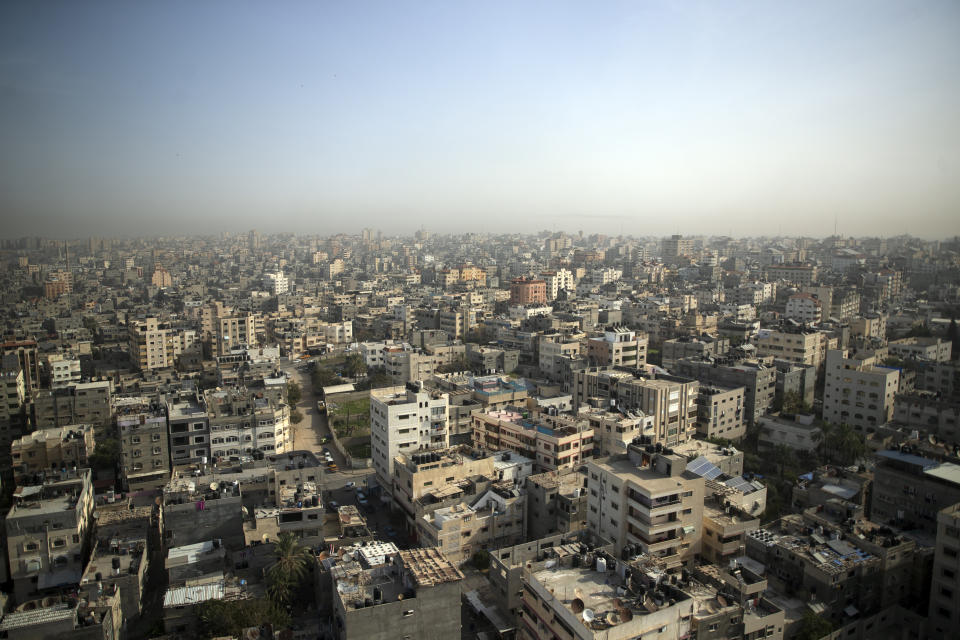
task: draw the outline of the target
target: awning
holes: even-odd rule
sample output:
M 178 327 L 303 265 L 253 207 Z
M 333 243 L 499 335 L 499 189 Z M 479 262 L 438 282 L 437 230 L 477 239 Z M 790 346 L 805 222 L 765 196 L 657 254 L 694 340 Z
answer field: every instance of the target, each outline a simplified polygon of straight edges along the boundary
M 515 629 L 515 628 L 509 621 L 504 618 L 495 606 L 487 606 L 480 600 L 479 593 L 475 590 L 464 593 L 468 603 L 480 614 L 487 618 L 490 622 L 497 630 L 500 635 L 504 634 Z

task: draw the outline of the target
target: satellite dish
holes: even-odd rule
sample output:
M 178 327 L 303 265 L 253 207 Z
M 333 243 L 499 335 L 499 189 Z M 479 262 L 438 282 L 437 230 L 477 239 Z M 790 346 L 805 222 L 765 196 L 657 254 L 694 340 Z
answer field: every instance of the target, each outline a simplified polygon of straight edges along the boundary
M 217 491 L 219 487 L 218 483 L 214 481 L 215 482 L 211 482 L 209 486 L 210 490 L 215 491 Z
M 627 608 L 619 609 L 619 616 L 622 622 L 628 622 L 633 619 L 633 614 L 631 610 Z
M 595 617 L 595 612 L 591 609 L 584 609 L 582 613 L 583 620 L 588 623 L 594 622 Z
M 574 613 L 578 614 L 584 611 L 584 605 L 583 601 L 579 598 L 575 598 L 571 603 L 571 608 Z
M 262 537 L 262 542 L 265 544 L 269 542 L 269 536 L 268 534 L 264 534 Z
M 606 616 L 606 622 L 612 626 L 616 625 L 620 623 L 620 617 L 616 611 L 609 611 Z
M 936 444 L 936 437 L 932 434 L 930 434 L 928 439 L 930 444 Z

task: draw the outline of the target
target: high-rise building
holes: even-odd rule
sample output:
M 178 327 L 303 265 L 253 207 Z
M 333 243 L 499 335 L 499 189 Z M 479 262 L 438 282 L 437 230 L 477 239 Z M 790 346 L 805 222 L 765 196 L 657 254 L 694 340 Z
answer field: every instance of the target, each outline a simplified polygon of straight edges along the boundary
M 879 366 L 875 356 L 859 357 L 847 357 L 847 350 L 828 350 L 826 359 L 823 407 L 823 419 L 835 424 L 848 424 L 859 429 L 874 428 L 885 424 L 893 418 L 894 400 L 899 387 L 900 370 Z
M 950 631 L 960 629 L 960 503 L 942 509 L 937 515 L 937 530 L 928 618 L 928 624 L 937 637 L 946 637 Z
M 546 282 L 541 279 L 522 277 L 511 280 L 510 288 L 510 303 L 519 305 L 538 304 L 542 304 L 547 302 L 547 297 Z
M 289 286 L 289 280 L 283 272 L 278 270 L 279 271 L 267 273 L 264 276 L 264 285 L 271 294 L 275 296 L 287 293 Z
M 693 254 L 693 243 L 692 239 L 683 237 L 682 235 L 675 234 L 668 238 L 663 239 L 661 243 L 661 251 L 663 262 L 668 264 L 676 262 L 681 257 Z

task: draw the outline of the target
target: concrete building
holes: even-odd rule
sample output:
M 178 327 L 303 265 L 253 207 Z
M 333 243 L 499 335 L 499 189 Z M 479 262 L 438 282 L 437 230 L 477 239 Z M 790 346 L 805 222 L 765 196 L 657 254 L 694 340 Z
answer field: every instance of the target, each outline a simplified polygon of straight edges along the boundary
M 66 358 L 62 356 L 52 357 L 49 361 L 49 365 L 51 376 L 51 388 L 58 388 L 67 386 L 81 382 L 81 377 L 80 360 L 73 358 Z
M 685 238 L 681 235 L 675 234 L 668 238 L 664 238 L 661 242 L 661 255 L 662 259 L 665 264 L 674 264 L 678 262 L 681 257 L 688 257 L 692 255 L 693 251 L 693 240 L 690 238 Z
M 760 518 L 734 507 L 726 505 L 722 500 L 712 498 L 705 503 L 703 510 L 703 534 L 701 538 L 701 555 L 705 560 L 721 567 L 729 566 L 730 561 L 745 554 L 747 533 L 760 527 Z
M 960 443 L 960 402 L 953 399 L 945 400 L 929 390 L 896 395 L 893 422 L 898 427 L 903 427 L 908 431 L 916 430 L 923 437 L 934 436 L 949 443 Z
M 627 455 L 590 461 L 587 465 L 588 527 L 594 534 L 612 541 L 617 555 L 627 548 L 634 554 L 644 553 L 661 560 L 667 570 L 677 570 L 683 565 L 691 565 L 695 556 L 700 552 L 704 497 L 704 479 L 686 470 L 686 459 L 677 455 L 649 452 L 632 444 Z
M 74 384 L 63 388 L 39 391 L 35 398 L 34 405 L 35 422 L 38 428 L 44 428 L 74 424 L 90 424 L 99 430 L 111 426 L 113 419 L 112 384 L 108 381 L 97 381 L 86 383 Z
M 170 479 L 170 453 L 168 439 L 166 408 L 159 400 L 143 397 L 119 397 L 114 400 L 121 450 L 121 460 L 124 482 L 129 491 L 138 491 L 149 489 L 161 489 Z
M 94 526 L 93 515 L 94 505 L 93 488 L 90 469 L 79 469 L 45 474 L 37 483 L 18 486 L 13 494 L 13 505 L 6 517 L 7 551 L 15 596 L 19 602 L 24 602 L 32 594 L 79 583 L 90 551 L 90 533 Z
M 271 295 L 276 296 L 287 293 L 289 286 L 289 280 L 282 271 L 278 271 L 265 273 L 263 279 L 263 285 Z
M 162 323 L 156 318 L 148 318 L 143 321 L 131 323 L 128 328 L 129 332 L 129 351 L 132 362 L 140 371 L 167 368 L 174 368 L 177 363 L 177 359 L 183 352 L 192 347 L 197 340 L 196 331 L 184 329 L 177 329 L 168 323 Z
M 949 340 L 933 337 L 909 337 L 890 341 L 887 347 L 890 354 L 904 359 L 919 360 L 934 362 L 947 362 L 951 360 L 952 350 L 952 344 Z
M 244 455 L 270 455 L 286 453 L 293 449 L 293 431 L 289 424 L 290 408 L 287 404 L 264 397 L 250 389 L 241 388 L 209 389 L 204 392 L 204 402 L 209 420 L 210 442 L 209 449 L 212 460 L 229 460 Z M 191 447 L 193 457 L 205 447 L 200 435 L 191 435 L 199 421 L 190 425 L 191 433 L 172 434 L 171 447 Z M 196 430 L 202 433 L 202 428 Z
M 766 413 L 773 405 L 776 389 L 776 369 L 759 360 L 746 360 L 724 364 L 701 360 L 682 359 L 678 362 L 677 369 L 680 375 L 696 379 L 705 384 L 729 388 L 744 387 L 744 419 L 747 426 L 755 424 L 758 418 Z
M 787 301 L 785 310 L 784 317 L 803 324 L 815 324 L 820 322 L 823 317 L 823 305 L 820 300 L 810 293 L 798 293 L 789 297 Z
M 547 302 L 547 295 L 546 282 L 542 279 L 522 277 L 511 280 L 510 288 L 510 303 L 520 305 L 539 304 L 543 304 Z
M 572 391 L 576 407 L 593 403 L 627 412 L 638 410 L 654 419 L 654 432 L 651 436 L 652 442 L 670 446 L 678 445 L 690 439 L 696 431 L 697 409 L 696 401 L 700 384 L 695 380 L 668 375 L 659 375 L 655 378 L 643 377 L 624 372 L 607 369 L 585 369 L 576 372 Z
M 425 514 L 416 521 L 419 541 L 422 546 L 438 548 L 451 563 L 459 565 L 469 561 L 474 554 L 489 548 L 497 548 L 518 543 L 526 538 L 526 496 L 509 481 L 496 483 L 471 504 L 463 502 Z
M 399 453 L 409 454 L 432 449 L 442 449 L 449 446 L 448 414 L 449 398 L 447 394 L 437 391 L 427 391 L 421 382 L 410 382 L 405 386 L 401 386 L 372 390 L 370 396 L 371 449 L 373 463 L 379 484 L 387 490 L 393 486 L 394 459 Z
M 105 593 L 83 599 L 76 598 L 66 595 L 52 596 L 20 603 L 15 610 L 8 613 L 0 623 L 0 634 L 12 640 L 44 640 L 51 637 L 60 640 L 114 640 L 123 637 L 124 628 L 121 610 L 121 599 L 118 594 Z
M 537 470 L 556 470 L 577 466 L 592 456 L 594 433 L 587 421 L 571 415 L 545 413 L 537 411 L 523 412 L 513 409 L 472 413 L 474 446 L 485 451 L 511 451 L 534 460 Z
M 554 271 L 546 271 L 539 274 L 546 284 L 546 294 L 548 302 L 556 300 L 560 290 L 571 291 L 576 291 L 576 284 L 574 275 L 570 270 L 564 269 L 558 269 Z
M 718 358 L 725 355 L 730 349 L 730 338 L 722 337 L 714 338 L 708 335 L 697 337 L 680 337 L 663 341 L 661 348 L 661 363 L 664 368 L 674 373 L 680 373 L 677 369 L 678 362 L 682 359 L 698 359 Z
M 653 416 L 648 416 L 638 409 L 631 410 L 624 413 L 609 411 L 599 408 L 581 406 L 576 415 L 581 419 L 586 419 L 594 433 L 594 457 L 620 454 L 625 453 L 629 444 L 637 437 L 653 439 L 656 433 L 656 424 Z
M 87 458 L 93 453 L 95 444 L 93 429 L 91 425 L 71 425 L 63 427 L 53 427 L 45 429 L 39 429 L 14 441 L 11 446 L 11 455 L 15 477 L 18 478 L 43 472 L 89 467 Z
M 163 525 L 163 541 L 166 548 L 185 546 L 218 539 L 229 549 L 236 550 L 246 546 L 243 528 L 242 497 L 241 487 L 228 482 L 220 482 L 216 476 L 175 477 L 163 489 L 162 521 Z
M 259 336 L 265 332 L 262 315 L 256 313 L 248 312 L 229 315 L 221 315 L 216 317 L 215 344 L 215 354 L 220 356 L 228 354 L 236 349 L 245 349 L 256 347 L 260 342 Z
M 559 533 L 564 534 L 586 529 L 587 493 L 583 488 L 583 476 L 577 472 L 560 473 L 553 471 L 528 476 L 525 485 L 527 514 L 526 516 L 527 539 L 538 539 Z
M 0 408 L 0 424 L 7 426 L 14 424 L 19 425 L 25 421 L 25 403 L 28 396 L 23 372 L 16 354 L 5 354 L 0 361 Z
M 17 358 L 23 375 L 23 382 L 27 397 L 33 397 L 40 388 L 40 375 L 37 345 L 36 340 L 12 340 L 0 343 L 0 355 L 14 354 Z M 4 369 L 12 371 L 12 367 L 5 364 Z
M 894 400 L 899 388 L 900 374 L 898 370 L 880 366 L 874 356 L 861 356 L 847 357 L 847 350 L 829 350 L 827 354 L 825 372 L 825 386 L 823 402 L 823 419 L 836 424 L 846 423 L 859 429 L 883 425 L 893 419 Z
M 639 337 L 636 332 L 621 326 L 612 326 L 604 330 L 603 337 L 590 338 L 588 342 L 588 358 L 591 366 L 619 366 L 631 368 L 643 368 L 646 364 L 646 353 L 649 340 L 645 335 Z
M 815 422 L 813 415 L 798 415 L 791 419 L 784 417 L 764 416 L 757 421 L 760 430 L 758 443 L 761 449 L 771 450 L 780 445 L 786 446 L 796 451 L 814 452 L 820 444 L 822 430 L 819 424 Z
M 714 386 L 700 385 L 697 403 L 697 430 L 700 435 L 706 438 L 723 438 L 729 440 L 738 440 L 746 434 L 746 429 L 744 421 L 744 399 L 745 387 L 727 388 Z
M 200 464 L 211 461 L 209 418 L 206 407 L 194 391 L 185 391 L 174 395 L 169 396 L 165 399 L 170 443 L 170 461 L 173 468 Z
M 934 559 L 928 616 L 930 629 L 937 636 L 944 637 L 960 628 L 960 504 L 954 504 L 940 510 L 937 515 L 936 549 Z
M 770 356 L 804 365 L 812 365 L 817 368 L 823 363 L 827 348 L 836 348 L 836 339 L 830 340 L 826 334 L 817 331 L 799 330 L 801 329 L 787 331 L 781 330 L 761 329 L 757 334 L 754 340 L 758 355 L 762 357 Z
M 437 548 L 402 550 L 385 564 L 364 569 L 359 563 L 341 563 L 334 566 L 331 571 L 333 598 L 334 633 L 337 640 L 390 640 L 407 637 L 428 640 L 440 640 L 461 637 L 461 582 L 465 577 Z
M 809 286 L 815 283 L 817 279 L 818 271 L 816 265 L 800 264 L 778 264 L 767 266 L 765 270 L 767 280 L 772 282 L 783 281 L 798 286 Z
M 930 459 L 897 451 L 879 451 L 877 455 L 871 504 L 871 519 L 882 524 L 893 523 L 902 529 L 918 528 L 934 536 L 937 530 L 937 514 L 943 509 L 960 502 L 960 466 L 950 463 L 939 463 Z

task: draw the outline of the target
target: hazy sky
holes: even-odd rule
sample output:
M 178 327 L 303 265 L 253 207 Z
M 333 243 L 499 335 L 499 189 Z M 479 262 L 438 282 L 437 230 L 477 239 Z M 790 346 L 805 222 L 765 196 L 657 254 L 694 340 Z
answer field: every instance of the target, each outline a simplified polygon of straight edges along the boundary
M 422 2 L 6 2 L 0 4 L 0 235 L 67 237 L 230 230 L 354 232 L 365 226 L 404 232 L 423 226 L 434 231 L 580 229 L 616 233 L 830 234 L 837 215 L 841 234 L 945 236 L 960 233 L 960 1 L 829 0 L 824 2 Z

